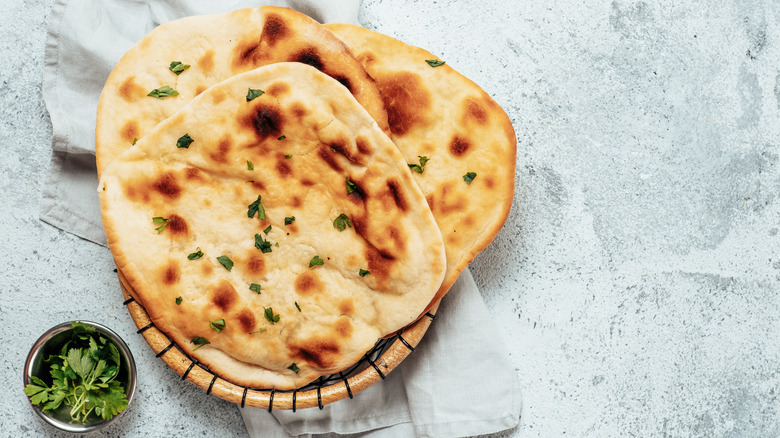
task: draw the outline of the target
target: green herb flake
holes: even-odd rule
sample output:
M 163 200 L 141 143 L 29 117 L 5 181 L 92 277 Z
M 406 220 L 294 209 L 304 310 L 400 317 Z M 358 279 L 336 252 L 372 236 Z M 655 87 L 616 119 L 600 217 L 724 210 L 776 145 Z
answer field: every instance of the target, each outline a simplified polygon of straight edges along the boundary
M 271 307 L 267 308 L 264 307 L 264 315 L 267 320 L 272 324 L 274 324 L 280 320 L 280 315 L 278 314 L 274 314 L 273 310 Z
M 289 217 L 285 217 L 284 222 L 285 225 L 288 225 L 295 221 L 295 217 L 293 216 Z
M 155 228 L 159 235 L 162 231 L 167 225 L 167 224 L 171 222 L 171 219 L 166 218 L 162 217 L 153 217 L 152 221 L 154 222 L 152 223 L 162 223 L 162 225 L 156 228 Z
M 263 329 L 260 329 L 256 331 L 251 332 L 248 334 L 252 334 L 265 332 L 268 330 L 265 328 L 261 328 Z
M 139 138 L 134 138 L 133 143 L 132 141 L 132 145 L 135 145 L 137 143 L 138 139 Z
M 310 260 L 309 264 L 309 268 L 311 268 L 318 265 L 324 265 L 324 260 L 317 255 L 316 255 Z
M 231 271 L 234 264 L 234 262 L 227 256 L 225 255 L 223 255 L 216 258 L 219 262 L 226 270 Z
M 469 172 L 464 175 L 463 174 L 463 179 L 466 183 L 470 185 L 474 179 L 477 175 L 475 172 Z
M 352 181 L 348 178 L 346 178 L 346 190 L 347 194 L 350 194 L 357 191 L 358 189 L 357 184 Z
M 288 159 L 292 158 L 293 155 L 291 154 L 287 154 L 286 153 L 285 158 Z
M 261 203 L 261 197 L 259 194 L 257 200 L 252 203 L 248 205 L 248 217 L 252 219 L 256 213 L 261 221 L 266 219 L 264 207 Z
M 265 229 L 263 231 L 267 236 L 268 234 L 272 229 L 272 225 L 270 225 Z
M 210 321 L 210 327 L 219 333 L 225 329 L 225 322 L 224 318 L 216 321 Z
M 252 162 L 248 160 L 247 161 L 247 167 L 249 171 L 254 170 L 254 166 Z
M 339 231 L 343 231 L 348 227 L 352 227 L 348 217 L 343 213 L 342 212 L 333 222 L 333 226 Z
M 31 383 L 23 388 L 32 405 L 40 406 L 43 411 L 53 411 L 66 405 L 72 421 L 83 424 L 92 413 L 105 420 L 112 418 L 126 409 L 128 404 L 123 385 L 117 378 L 122 360 L 117 346 L 110 340 L 92 327 L 75 321 L 71 326 L 70 339 L 63 339 L 63 344 L 58 354 L 51 354 L 42 362 L 48 369 L 52 382 L 51 387 L 38 376 L 30 376 Z
M 179 75 L 185 70 L 191 67 L 189 64 L 184 64 L 178 61 L 174 61 L 170 63 L 169 70 L 174 73 L 178 76 Z
M 189 146 L 195 141 L 188 135 L 190 134 L 185 134 L 177 140 L 176 147 L 179 148 L 189 148 Z
M 174 97 L 180 94 L 174 89 L 167 85 L 153 90 L 146 96 L 161 99 L 165 97 Z
M 272 252 L 271 243 L 271 242 L 263 239 L 262 235 L 258 234 L 255 234 L 255 247 L 260 250 L 264 253 L 268 253 Z
M 287 136 L 283 135 L 279 137 L 278 136 L 278 140 L 280 140 L 280 141 L 285 139 L 286 137 Z
M 177 305 L 180 305 L 182 303 L 183 299 L 180 295 L 179 297 L 177 297 L 175 301 Z
M 294 301 L 295 306 L 299 312 L 302 312 L 302 310 L 300 306 L 297 302 L 296 300 L 295 303 Z
M 188 255 L 188 260 L 196 260 L 201 258 L 205 254 L 200 250 L 199 246 L 196 250 L 196 252 L 194 252 Z
M 421 174 L 423 173 L 425 165 L 429 160 L 429 158 L 425 156 L 418 156 L 419 160 L 419 164 L 408 164 L 409 168 L 414 171 Z
M 248 102 L 260 96 L 265 93 L 263 90 L 259 89 L 253 89 L 249 88 L 247 93 L 246 100 Z
M 249 287 L 249 290 L 256 292 L 258 295 L 261 294 L 261 285 L 256 283 L 252 283 Z
M 293 363 L 287 368 L 298 374 L 299 370 L 299 367 L 295 364 L 297 363 Z
M 359 274 L 361 277 L 365 277 L 365 276 L 370 274 L 370 272 L 371 271 L 360 268 L 362 269 L 359 270 Z
M 434 59 L 430 60 L 425 60 L 425 61 L 429 66 L 434 67 L 438 67 L 445 64 L 445 61 L 438 60 Z
M 210 344 L 210 341 L 203 337 L 195 336 L 190 342 L 198 346 L 192 350 L 195 351 L 196 349 L 200 348 L 205 345 Z

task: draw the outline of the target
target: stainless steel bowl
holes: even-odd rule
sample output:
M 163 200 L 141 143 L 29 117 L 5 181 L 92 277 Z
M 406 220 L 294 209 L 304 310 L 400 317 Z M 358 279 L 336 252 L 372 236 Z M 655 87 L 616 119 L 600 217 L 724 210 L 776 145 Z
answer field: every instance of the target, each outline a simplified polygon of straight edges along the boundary
M 70 334 L 72 322 L 65 322 L 50 329 L 41 336 L 33 345 L 27 357 L 24 369 L 24 385 L 32 383 L 31 376 L 36 376 L 45 380 L 49 377 L 43 361 L 50 355 L 59 353 L 59 349 Z M 31 405 L 35 412 L 44 420 L 56 428 L 69 432 L 82 433 L 93 431 L 104 427 L 112 423 L 126 411 L 107 420 L 91 415 L 85 423 L 78 423 L 71 420 L 68 409 L 61 408 L 53 411 L 45 412 L 38 406 Z M 78 321 L 84 324 L 93 327 L 113 341 L 118 348 L 122 359 L 118 378 L 125 386 L 128 403 L 132 402 L 132 397 L 135 390 L 136 378 L 136 365 L 132 353 L 122 339 L 110 329 L 100 324 L 87 321 Z

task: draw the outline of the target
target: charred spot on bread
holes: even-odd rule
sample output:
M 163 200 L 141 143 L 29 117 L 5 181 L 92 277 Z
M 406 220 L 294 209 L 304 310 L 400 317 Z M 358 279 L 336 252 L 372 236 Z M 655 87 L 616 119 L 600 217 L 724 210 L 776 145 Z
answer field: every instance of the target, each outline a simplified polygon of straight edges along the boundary
M 248 333 L 252 331 L 256 324 L 256 319 L 254 314 L 250 309 L 244 308 L 238 313 L 237 317 L 239 325 L 243 331 Z
M 317 49 L 313 47 L 309 47 L 300 51 L 292 56 L 291 60 L 297 62 L 309 65 L 316 68 L 321 71 L 323 70 L 324 66 L 322 59 Z
M 430 111 L 431 103 L 430 93 L 424 85 L 420 76 L 414 73 L 401 71 L 384 77 L 378 78 L 376 82 L 385 103 L 388 116 L 388 121 L 391 133 L 395 135 L 403 135 L 417 127 L 424 126 L 426 122 L 425 114 Z
M 163 270 L 162 276 L 162 280 L 163 284 L 170 286 L 178 282 L 180 275 L 180 268 L 178 263 L 171 259 Z
M 284 19 L 280 16 L 276 14 L 270 14 L 266 17 L 261 34 L 261 41 L 266 43 L 271 47 L 275 46 L 279 41 L 287 37 L 290 31 Z
M 224 311 L 228 311 L 234 305 L 238 298 L 237 292 L 230 282 L 226 280 L 222 280 L 211 292 L 211 301 L 215 306 Z
M 308 295 L 324 291 L 324 285 L 315 271 L 308 270 L 298 275 L 294 283 L 294 290 L 300 295 Z
M 298 342 L 292 343 L 289 354 L 293 357 L 306 362 L 322 369 L 329 369 L 337 363 L 340 353 L 340 349 L 339 344 L 332 339 L 322 336 L 316 336 Z
M 121 97 L 126 101 L 131 102 L 146 96 L 147 92 L 145 89 L 135 82 L 135 76 L 130 76 L 120 85 L 118 90 Z
M 180 216 L 176 214 L 170 214 L 167 218 L 171 221 L 167 224 L 167 232 L 174 236 L 184 236 L 188 234 L 188 226 L 186 220 Z
M 129 120 L 129 121 L 125 123 L 120 132 L 120 136 L 125 140 L 132 143 L 135 139 L 139 137 L 139 131 L 140 133 L 139 127 L 137 121 L 133 120 Z
M 455 135 L 451 140 L 448 148 L 451 154 L 456 157 L 460 158 L 470 150 L 471 144 L 469 140 L 459 135 Z
M 158 177 L 153 183 L 152 186 L 153 190 L 170 199 L 176 199 L 180 197 L 182 189 L 178 182 L 174 172 L 165 172 Z
M 213 69 L 214 65 L 214 58 L 215 52 L 212 50 L 207 50 L 200 58 L 198 61 L 198 68 L 205 72 L 209 72 Z
M 466 98 L 463 102 L 464 114 L 463 118 L 465 123 L 473 120 L 480 125 L 486 125 L 488 122 L 488 113 L 482 106 L 479 102 L 474 99 L 470 98 Z
M 408 211 L 408 204 L 405 195 L 401 186 L 396 180 L 392 179 L 388 179 L 386 184 L 394 203 L 399 210 L 404 211 Z

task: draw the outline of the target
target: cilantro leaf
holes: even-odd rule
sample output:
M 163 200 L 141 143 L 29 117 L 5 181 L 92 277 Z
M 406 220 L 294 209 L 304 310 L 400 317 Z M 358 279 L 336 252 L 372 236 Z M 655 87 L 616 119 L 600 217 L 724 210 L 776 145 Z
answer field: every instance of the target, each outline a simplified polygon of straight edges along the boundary
M 285 217 L 284 222 L 285 225 L 288 225 L 295 221 L 295 217 L 293 216 L 289 217 Z
M 272 230 L 272 226 L 270 225 L 265 229 L 263 230 L 266 235 Z
M 249 88 L 247 93 L 246 100 L 248 102 L 260 96 L 265 93 L 263 90 L 259 89 L 253 89 Z
M 153 223 L 160 223 L 164 224 L 160 226 L 156 228 L 155 228 L 159 235 L 162 231 L 167 225 L 167 224 L 172 220 L 167 218 L 161 217 L 153 217 L 152 219 Z
M 317 255 L 315 255 L 311 260 L 309 263 L 309 266 L 310 268 L 318 265 L 324 265 L 324 260 L 322 259 Z
M 264 253 L 268 253 L 272 252 L 271 243 L 271 242 L 263 239 L 262 235 L 259 234 L 255 234 L 255 247 L 260 250 Z
M 445 64 L 445 61 L 438 60 L 434 59 L 430 60 L 425 60 L 425 61 L 429 66 L 433 67 L 437 67 Z
M 348 227 L 352 227 L 348 217 L 343 213 L 342 212 L 333 222 L 333 226 L 339 231 L 343 231 Z
M 202 337 L 196 336 L 190 342 L 198 346 L 192 350 L 194 351 L 197 350 L 197 349 L 203 347 L 201 346 L 209 344 L 211 343 L 207 339 Z
M 357 191 L 358 189 L 357 185 L 351 180 L 348 178 L 346 178 L 346 190 L 347 194 L 350 194 Z
M 174 89 L 167 85 L 164 86 L 153 90 L 146 96 L 153 97 L 160 99 L 166 97 L 174 97 L 180 94 Z
M 249 290 L 251 290 L 257 293 L 257 294 L 261 294 L 261 285 L 259 284 L 253 283 L 249 285 Z
M 247 212 L 249 218 L 253 218 L 256 213 L 261 221 L 266 219 L 264 207 L 261 203 L 261 195 L 258 195 L 257 200 L 248 205 L 248 210 L 248 214 Z
M 216 321 L 210 321 L 210 327 L 219 333 L 225 328 L 225 322 L 224 318 Z
M 287 154 L 286 153 L 285 158 L 288 159 L 292 158 L 292 154 Z
M 196 260 L 201 258 L 205 254 L 200 250 L 199 246 L 196 250 L 196 252 L 194 252 L 188 255 L 188 260 Z
M 362 269 L 359 270 L 359 274 L 361 277 L 365 277 L 365 276 L 370 274 L 370 272 L 371 271 L 360 268 Z
M 464 175 L 463 174 L 463 179 L 466 183 L 470 185 L 474 179 L 477 175 L 475 172 L 469 172 Z
M 186 134 L 184 135 L 178 139 L 176 144 L 177 148 L 189 148 L 189 146 L 195 141 L 188 135 L 190 134 Z
M 423 173 L 425 165 L 429 160 L 429 158 L 425 156 L 418 156 L 419 160 L 419 164 L 408 164 L 409 167 L 414 171 L 421 174 Z
M 302 312 L 302 310 L 300 306 L 297 302 L 296 300 L 294 303 L 296 307 L 299 312 Z
M 266 308 L 264 306 L 264 314 L 266 319 L 272 324 L 274 324 L 279 321 L 280 317 L 280 315 L 278 314 L 274 314 L 272 307 Z
M 170 63 L 169 70 L 174 73 L 178 76 L 179 75 L 185 70 L 191 67 L 189 64 L 184 64 L 178 61 L 174 61 Z
M 252 161 L 247 160 L 247 166 L 248 170 L 254 170 L 254 166 L 252 162 Z
M 225 255 L 223 255 L 216 258 L 219 262 L 226 270 L 231 271 L 234 264 L 234 262 L 227 256 Z
M 256 331 L 251 332 L 248 334 L 253 334 L 258 333 L 265 332 L 268 330 L 265 328 L 261 328 L 263 329 L 260 329 Z
M 287 368 L 298 374 L 299 370 L 299 367 L 295 364 L 297 363 L 293 363 Z
M 175 299 L 176 304 L 179 305 L 182 303 L 183 299 L 181 296 L 180 296 Z
M 285 139 L 286 137 L 285 135 L 280 135 L 282 136 L 278 137 L 278 141 L 279 139 L 280 141 Z

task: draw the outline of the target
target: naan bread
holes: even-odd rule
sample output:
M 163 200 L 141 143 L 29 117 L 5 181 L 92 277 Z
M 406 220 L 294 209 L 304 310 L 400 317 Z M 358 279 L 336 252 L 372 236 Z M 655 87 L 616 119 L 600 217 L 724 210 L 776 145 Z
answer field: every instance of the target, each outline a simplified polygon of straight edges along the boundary
M 343 43 L 317 22 L 305 15 L 287 8 L 266 6 L 253 9 L 244 9 L 222 14 L 187 17 L 160 25 L 148 34 L 123 56 L 108 78 L 99 101 L 96 128 L 96 150 L 98 175 L 108 163 L 163 120 L 215 83 L 242 72 L 275 62 L 296 61 L 314 66 L 341 82 L 366 109 L 383 130 L 387 128 L 386 116 L 381 99 L 373 82 Z M 179 95 L 159 98 L 147 96 L 150 92 L 165 86 L 173 88 Z M 178 75 L 169 69 L 172 62 L 179 62 L 191 66 Z
M 491 242 L 506 220 L 513 200 L 516 147 L 515 133 L 507 115 L 493 99 L 478 86 L 447 65 L 432 67 L 425 61 L 439 59 L 429 52 L 385 35 L 354 25 L 342 24 L 326 24 L 327 28 L 346 43 L 364 66 L 379 88 L 387 111 L 392 139 L 409 164 L 420 164 L 420 156 L 430 158 L 420 173 L 412 173 L 425 195 L 443 236 L 447 255 L 447 274 L 432 304 L 444 295 L 473 258 Z M 472 172 L 476 174 L 470 184 L 465 183 L 464 176 Z
M 321 375 L 335 373 L 357 362 L 378 339 L 413 322 L 435 295 L 444 275 L 446 262 L 441 235 L 424 197 L 397 148 L 342 84 L 316 69 L 300 63 L 277 63 L 238 75 L 214 85 L 142 137 L 138 143 L 110 163 L 103 172 L 99 188 L 104 229 L 116 263 L 154 323 L 188 353 L 231 382 L 252 387 L 285 389 L 298 388 Z M 247 102 L 248 89 L 260 89 L 266 93 Z M 335 228 L 342 213 L 348 219 L 342 232 Z M 211 342 L 198 348 L 198 336 Z M 309 267 L 316 255 L 323 263 Z

